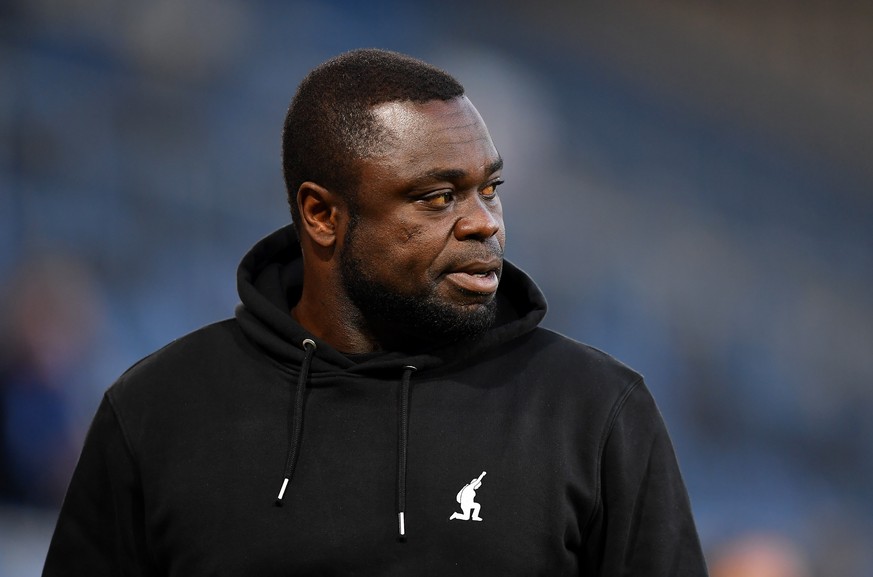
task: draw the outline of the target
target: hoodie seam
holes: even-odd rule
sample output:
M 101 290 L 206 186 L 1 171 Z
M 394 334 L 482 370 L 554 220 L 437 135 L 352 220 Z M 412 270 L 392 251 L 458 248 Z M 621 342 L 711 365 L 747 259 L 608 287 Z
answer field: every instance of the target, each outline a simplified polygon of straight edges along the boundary
M 590 536 L 591 526 L 598 512 L 602 509 L 601 485 L 603 455 L 605 450 L 605 447 L 611 435 L 619 416 L 623 410 L 628 399 L 631 395 L 639 386 L 643 382 L 643 378 L 639 376 L 626 387 L 611 408 L 604 430 L 598 445 L 594 482 L 594 502 L 590 513 L 585 523 L 582 534 L 584 537 L 583 541 L 587 541 Z
M 124 421 L 116 404 L 116 401 L 111 393 L 107 393 L 106 397 L 112 411 L 113 416 L 118 424 L 125 446 L 137 470 L 138 477 L 141 478 L 141 472 L 138 465 L 139 461 L 137 457 L 137 452 L 135 451 Z
M 392 381 L 387 378 L 383 379 L 355 371 L 333 366 L 329 368 L 319 370 L 317 367 L 313 366 L 310 373 L 309 382 L 310 388 L 318 384 L 317 381 L 324 379 L 331 379 L 340 376 L 346 378 L 375 378 L 378 380 Z M 263 350 L 258 347 L 260 351 L 266 359 L 269 364 L 286 374 L 292 378 L 298 378 L 302 367 L 302 359 L 291 359 L 284 361 L 278 359 L 267 351 Z
M 118 427 L 126 449 L 130 457 L 136 478 L 138 479 L 143 501 L 143 507 L 145 510 L 145 497 L 142 479 L 143 479 L 138 453 L 135 449 L 126 425 L 126 423 L 117 405 L 117 401 L 112 394 L 112 391 L 107 391 L 105 396 Z M 144 536 L 146 547 L 146 554 L 150 556 L 150 561 L 154 566 L 158 566 L 153 554 L 153 546 L 149 532 L 144 530 Z M 146 513 L 143 509 L 143 523 L 146 523 Z

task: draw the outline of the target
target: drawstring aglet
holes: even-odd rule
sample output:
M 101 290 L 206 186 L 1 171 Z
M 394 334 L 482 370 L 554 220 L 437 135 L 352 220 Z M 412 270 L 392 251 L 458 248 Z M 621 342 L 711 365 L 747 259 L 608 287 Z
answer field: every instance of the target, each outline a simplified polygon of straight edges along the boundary
M 287 476 L 284 480 L 281 488 L 277 498 L 277 502 L 282 500 L 288 484 L 289 483 L 289 479 Z
M 275 502 L 275 506 L 282 506 L 283 502 L 282 500 L 287 487 L 289 482 L 289 478 L 285 477 L 281 488 Z
M 405 538 L 405 512 L 398 512 L 399 530 L 399 535 L 401 538 Z

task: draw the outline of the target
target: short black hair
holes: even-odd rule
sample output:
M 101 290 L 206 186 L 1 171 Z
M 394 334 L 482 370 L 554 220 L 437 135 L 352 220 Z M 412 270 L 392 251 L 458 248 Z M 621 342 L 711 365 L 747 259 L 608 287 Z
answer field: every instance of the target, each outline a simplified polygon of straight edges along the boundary
M 450 100 L 464 95 L 464 87 L 445 71 L 410 56 L 382 49 L 359 49 L 344 53 L 316 67 L 301 82 L 286 115 L 282 138 L 282 160 L 284 177 L 293 221 L 300 226 L 296 198 L 298 189 L 303 182 L 312 181 L 344 197 L 353 204 L 358 181 L 353 162 L 374 153 L 384 134 L 371 108 L 384 102 L 406 101 L 420 103 L 436 100 Z

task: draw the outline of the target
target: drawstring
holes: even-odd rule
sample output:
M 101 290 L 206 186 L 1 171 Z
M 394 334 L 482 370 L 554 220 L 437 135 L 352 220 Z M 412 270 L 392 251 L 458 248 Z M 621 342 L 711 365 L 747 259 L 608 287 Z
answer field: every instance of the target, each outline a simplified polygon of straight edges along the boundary
M 276 505 L 281 506 L 284 495 L 295 469 L 301 443 L 303 414 L 306 384 L 309 376 L 311 362 L 316 349 L 315 341 L 306 338 L 302 344 L 305 352 L 297 382 L 293 402 L 289 411 L 289 421 L 292 425 L 287 458 L 285 466 L 285 476 L 276 500 Z M 406 494 L 406 481 L 408 446 L 410 382 L 412 373 L 418 369 L 408 364 L 404 369 L 400 387 L 398 441 L 397 490 L 397 506 L 400 539 L 404 539 L 406 535 L 405 520 Z
M 400 538 L 405 538 L 406 474 L 407 466 L 408 438 L 409 422 L 408 424 L 409 410 L 410 382 L 412 373 L 417 370 L 415 366 L 407 365 L 404 369 L 400 390 L 400 406 L 398 440 L 398 471 L 397 498 L 399 533 Z
M 302 423 L 306 383 L 309 376 L 311 361 L 317 347 L 315 342 L 311 339 L 306 339 L 301 343 L 305 351 L 299 374 L 293 402 L 289 410 L 289 421 L 293 426 L 289 442 L 289 450 L 285 466 L 285 476 L 275 504 L 280 506 L 288 484 L 293 475 L 299 451 L 301 441 Z

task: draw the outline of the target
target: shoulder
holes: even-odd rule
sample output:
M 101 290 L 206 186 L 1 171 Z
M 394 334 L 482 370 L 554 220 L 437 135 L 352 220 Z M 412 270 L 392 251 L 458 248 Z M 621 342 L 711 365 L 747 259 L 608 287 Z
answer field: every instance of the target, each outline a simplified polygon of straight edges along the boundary
M 171 399 L 183 397 L 188 394 L 198 394 L 204 387 L 212 385 L 226 375 L 247 356 L 251 356 L 251 347 L 242 335 L 236 322 L 231 319 L 208 325 L 175 340 L 131 366 L 107 391 L 107 396 L 114 406 L 123 405 L 138 405 L 152 398 Z
M 276 370 L 242 333 L 235 320 L 227 320 L 206 326 L 176 340 L 138 362 L 125 372 L 107 391 L 106 398 L 134 455 L 153 455 L 172 450 L 178 439 L 214 431 L 217 424 L 232 429 L 231 419 L 245 419 L 249 413 L 237 409 L 259 403 L 257 394 L 279 389 L 273 385 L 281 379 Z M 264 403 L 275 402 L 274 396 L 266 395 Z
M 543 328 L 535 338 L 542 343 L 541 347 L 533 347 L 535 362 L 550 375 L 550 383 L 544 385 L 561 398 L 568 406 L 594 420 L 604 436 L 611 435 L 652 436 L 665 434 L 663 421 L 656 402 L 640 373 L 604 351 Z
M 494 384 L 512 389 L 525 398 L 527 406 L 555 407 L 564 422 L 577 422 L 579 415 L 585 415 L 587 424 L 599 430 L 604 428 L 636 390 L 645 390 L 642 375 L 604 351 L 545 328 L 537 328 L 492 352 L 494 356 L 483 360 L 480 371 L 484 380 L 493 380 L 494 374 L 503 376 Z
M 635 370 L 606 352 L 592 346 L 545 328 L 537 328 L 528 335 L 524 342 L 518 343 L 519 349 L 515 354 L 527 365 L 532 365 L 540 368 L 556 378 L 576 381 L 583 380 L 588 383 L 614 383 L 619 387 L 642 381 L 642 375 Z

